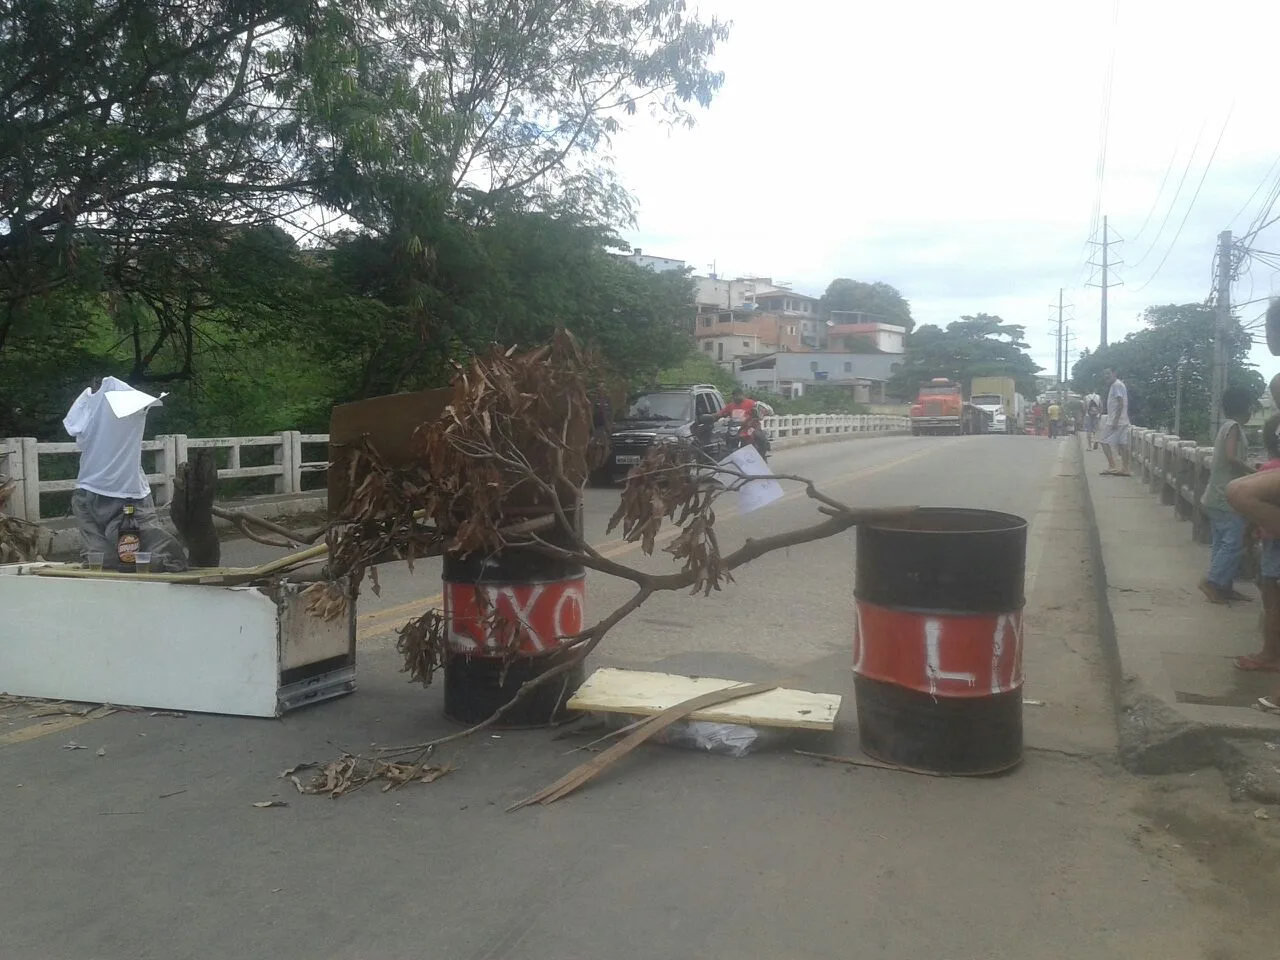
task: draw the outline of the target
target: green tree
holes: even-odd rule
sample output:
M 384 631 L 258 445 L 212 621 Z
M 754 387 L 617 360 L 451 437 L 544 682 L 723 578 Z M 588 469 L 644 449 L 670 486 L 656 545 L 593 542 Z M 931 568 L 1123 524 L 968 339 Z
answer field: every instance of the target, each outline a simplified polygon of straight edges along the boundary
M 193 411 L 221 394 L 229 407 L 243 410 L 215 382 L 263 400 L 276 384 L 305 384 L 305 399 L 284 399 L 281 407 L 322 405 L 307 375 L 271 377 L 267 363 L 323 362 L 334 400 L 439 380 L 454 359 L 489 339 L 529 340 L 560 320 L 586 333 L 620 364 L 627 352 L 653 372 L 687 349 L 676 318 L 685 311 L 685 278 L 639 278 L 608 256 L 609 228 L 627 220 L 630 205 L 601 150 L 626 116 L 643 110 L 670 123 L 691 124 L 695 106 L 708 104 L 723 79 L 707 65 L 726 25 L 687 14 L 683 0 L 314 0 L 214 0 L 12 0 L 0 6 L 0 407 L 13 432 L 54 429 L 65 399 L 89 374 L 107 369 L 140 380 L 187 382 Z M 321 249 L 303 252 L 270 225 L 282 225 Z M 341 217 L 350 233 L 328 239 L 322 224 Z
M 883 282 L 866 283 L 846 278 L 837 278 L 830 283 L 820 300 L 820 314 L 825 319 L 830 319 L 832 311 L 857 311 L 873 315 L 885 323 L 902 326 L 910 333 L 915 328 L 909 303 L 895 287 Z
M 1175 420 L 1175 401 L 1180 368 L 1182 385 L 1181 436 L 1208 442 L 1210 421 L 1214 316 L 1212 309 L 1202 303 L 1149 307 L 1143 316 L 1146 328 L 1127 335 L 1124 339 L 1093 351 L 1086 351 L 1072 369 L 1072 386 L 1077 392 L 1107 394 L 1102 370 L 1111 366 L 1127 384 L 1134 402 L 1134 422 L 1171 431 Z M 1260 397 L 1265 389 L 1265 379 L 1248 363 L 1251 338 L 1234 317 L 1227 336 L 1228 386 L 1245 386 Z
M 909 335 L 903 362 L 890 381 L 889 390 L 900 399 L 914 398 L 921 384 L 935 378 L 942 377 L 961 382 L 967 391 L 969 381 L 976 376 L 1009 376 L 1015 378 L 1017 391 L 1027 396 L 1036 395 L 1035 374 L 1041 369 L 1026 352 L 1024 325 L 1007 323 L 997 316 L 978 314 L 951 323 L 944 329 L 932 324 L 923 325 Z

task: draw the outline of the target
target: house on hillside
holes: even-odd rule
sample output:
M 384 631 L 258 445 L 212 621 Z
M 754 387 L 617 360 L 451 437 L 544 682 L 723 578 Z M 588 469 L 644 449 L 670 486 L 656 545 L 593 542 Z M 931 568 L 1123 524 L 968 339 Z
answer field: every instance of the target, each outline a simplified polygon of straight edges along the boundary
M 697 317 L 694 332 L 699 351 L 726 365 L 736 359 L 774 351 L 794 351 L 806 349 L 801 340 L 799 323 L 794 320 L 771 314 L 725 310 L 715 314 L 705 313 Z
M 837 322 L 833 321 L 826 326 L 825 348 L 833 350 L 873 350 L 884 353 L 901 355 L 905 352 L 906 327 L 880 322 L 865 322 L 851 323 Z
M 730 279 L 713 274 L 709 276 L 694 276 L 695 300 L 699 314 L 741 310 L 750 311 L 757 309 L 754 300 L 757 295 L 781 289 L 774 285 L 770 277 L 742 277 Z
M 860 354 L 836 352 L 776 352 L 742 359 L 737 366 L 736 377 L 746 388 L 791 397 L 801 396 L 807 387 L 826 385 L 847 389 L 858 403 L 885 403 L 886 387 L 894 371 L 901 364 L 901 357 L 884 353 Z
M 620 259 L 638 266 L 646 268 L 658 273 L 683 270 L 687 267 L 685 261 L 649 255 L 644 255 L 642 248 L 634 248 L 630 254 L 618 255 Z
M 819 299 L 784 289 L 775 289 L 770 291 L 758 293 L 753 298 L 757 309 L 763 312 L 777 315 L 797 323 L 800 329 L 801 344 L 812 349 L 818 349 L 824 345 L 823 329 L 824 325 L 819 315 Z

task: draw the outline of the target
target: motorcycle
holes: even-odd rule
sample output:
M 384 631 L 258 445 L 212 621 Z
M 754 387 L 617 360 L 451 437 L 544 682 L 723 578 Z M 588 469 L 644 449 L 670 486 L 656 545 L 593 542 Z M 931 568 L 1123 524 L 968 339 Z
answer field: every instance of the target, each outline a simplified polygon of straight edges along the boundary
M 726 417 L 723 422 L 725 426 L 724 447 L 726 455 L 746 446 L 755 446 L 761 454 L 762 458 L 767 462 L 770 457 L 770 446 L 768 436 L 758 422 L 742 423 Z

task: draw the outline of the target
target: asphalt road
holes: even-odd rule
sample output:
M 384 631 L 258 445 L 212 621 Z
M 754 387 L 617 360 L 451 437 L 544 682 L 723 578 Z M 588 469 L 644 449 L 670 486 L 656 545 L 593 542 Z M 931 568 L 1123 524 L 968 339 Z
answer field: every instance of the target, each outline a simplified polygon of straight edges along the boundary
M 957 505 L 1002 509 L 1030 519 L 1026 654 L 1027 760 L 1016 772 L 993 779 L 939 779 L 820 762 L 794 755 L 792 747 L 856 757 L 851 671 L 852 533 L 771 555 L 745 568 L 722 595 L 657 597 L 610 635 L 593 662 L 745 679 L 777 679 L 848 697 L 835 734 L 791 734 L 740 760 L 663 747 L 644 748 L 578 793 L 554 805 L 505 814 L 505 806 L 559 777 L 586 755 L 564 756 L 586 733 L 527 731 L 478 736 L 450 754 L 459 769 L 435 783 L 388 793 L 368 789 L 339 800 L 301 797 L 276 776 L 284 767 L 380 743 L 413 742 L 457 729 L 440 716 L 440 693 L 406 683 L 387 635 L 407 614 L 438 593 L 439 564 L 383 569 L 381 598 L 361 597 L 360 689 L 352 696 L 271 721 L 192 715 L 177 719 L 125 713 L 31 739 L 0 741 L 0 940 L 5 958 L 198 960 L 264 958 L 323 960 L 666 960 L 803 960 L 852 956 L 981 958 L 1158 957 L 1164 960 L 1253 956 L 1272 941 L 1274 910 L 1251 900 L 1248 879 L 1203 847 L 1215 809 L 1190 817 L 1195 783 L 1136 781 L 1113 765 L 1113 726 L 1094 608 L 1075 443 L 1002 437 L 868 439 L 778 452 L 774 469 L 804 474 L 846 503 Z M 720 517 L 723 546 L 800 525 L 817 516 L 799 492 L 757 513 Z M 615 560 L 665 566 L 604 531 L 617 492 L 591 492 L 587 532 Z M 605 612 L 627 595 L 626 585 L 591 575 L 588 614 Z M 241 542 L 227 545 L 227 561 L 244 562 L 276 552 Z M 258 809 L 253 803 L 279 797 L 288 808 Z M 63 750 L 72 736 L 90 750 Z

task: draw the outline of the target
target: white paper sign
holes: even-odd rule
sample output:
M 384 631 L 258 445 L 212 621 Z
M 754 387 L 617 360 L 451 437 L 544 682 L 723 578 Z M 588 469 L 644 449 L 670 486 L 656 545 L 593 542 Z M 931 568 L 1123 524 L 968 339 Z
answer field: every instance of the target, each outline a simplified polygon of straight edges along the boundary
M 773 477 L 771 469 L 754 446 L 743 446 L 721 461 L 722 466 L 730 467 L 753 480 L 722 474 L 718 477 L 727 484 L 728 489 L 737 491 L 739 512 L 745 515 L 785 496 L 783 488 Z
M 168 393 L 163 393 L 157 398 L 138 390 L 114 390 L 106 393 L 106 399 L 116 418 L 123 419 L 160 402 Z

